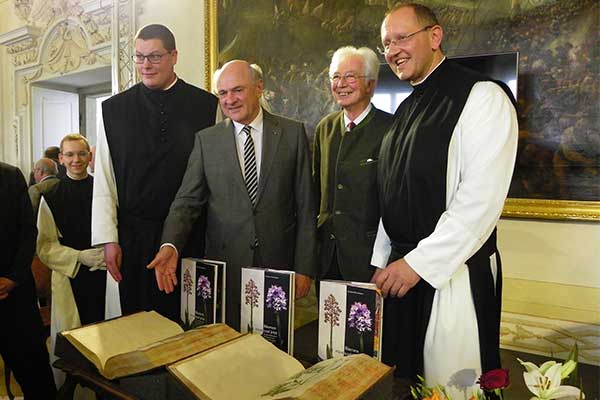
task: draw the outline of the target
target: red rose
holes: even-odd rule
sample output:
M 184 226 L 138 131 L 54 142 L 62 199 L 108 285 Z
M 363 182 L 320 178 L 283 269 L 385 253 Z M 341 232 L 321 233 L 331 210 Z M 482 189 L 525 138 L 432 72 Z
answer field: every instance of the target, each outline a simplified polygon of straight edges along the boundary
M 492 391 L 496 389 L 502 389 L 508 387 L 509 383 L 509 371 L 506 369 L 495 369 L 487 372 L 481 375 L 478 381 L 478 383 L 483 391 Z

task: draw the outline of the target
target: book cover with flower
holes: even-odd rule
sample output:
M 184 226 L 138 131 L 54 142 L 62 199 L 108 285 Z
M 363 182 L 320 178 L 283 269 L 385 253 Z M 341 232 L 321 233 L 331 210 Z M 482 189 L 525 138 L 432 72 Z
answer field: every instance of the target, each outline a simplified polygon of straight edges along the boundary
M 216 309 L 214 301 L 216 295 L 215 291 L 217 278 L 216 270 L 214 266 L 198 262 L 196 265 L 196 274 L 195 278 L 196 292 L 196 296 L 195 303 L 196 305 L 193 324 L 198 325 L 204 325 L 214 323 L 216 318 Z
M 291 271 L 259 268 L 242 268 L 241 305 L 241 332 L 258 333 L 281 350 L 293 355 L 294 301 L 294 281 L 295 273 Z
M 321 360 L 344 356 L 346 308 L 346 286 L 333 281 L 320 281 L 319 302 L 318 341 L 318 355 Z
M 259 269 L 251 268 L 242 268 L 241 275 L 241 293 L 240 326 L 241 333 L 255 333 L 262 334 L 264 314 L 264 271 Z
M 322 359 L 345 356 L 353 354 L 363 353 L 379 360 L 381 359 L 381 342 L 383 299 L 380 293 L 374 284 L 343 281 L 330 281 L 326 280 L 320 282 L 319 317 L 319 333 L 318 356 Z
M 181 280 L 181 319 L 185 329 L 214 323 L 223 322 L 225 317 L 225 279 L 226 267 L 225 262 L 212 260 L 189 258 L 182 259 Z
M 291 354 L 293 351 L 293 344 L 290 340 L 294 334 L 290 331 L 290 324 L 293 324 L 293 302 L 291 302 L 290 295 L 293 289 L 293 275 L 286 272 L 267 270 L 264 275 L 266 294 L 264 301 L 264 314 L 263 337 L 268 340 L 283 351 Z
M 347 286 L 346 309 L 346 321 L 345 342 L 344 351 L 345 355 L 363 353 L 377 358 L 377 352 L 374 346 L 376 329 L 375 325 L 377 296 L 377 292 L 371 289 L 357 287 L 355 286 Z

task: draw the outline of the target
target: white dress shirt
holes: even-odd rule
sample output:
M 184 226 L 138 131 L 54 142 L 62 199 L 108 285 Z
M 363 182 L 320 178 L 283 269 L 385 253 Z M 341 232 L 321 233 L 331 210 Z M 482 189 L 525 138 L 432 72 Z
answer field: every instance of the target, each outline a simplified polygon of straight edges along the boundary
M 260 182 L 260 175 L 262 155 L 263 122 L 263 113 L 262 108 L 259 108 L 259 112 L 255 119 L 248 125 L 251 127 L 251 135 L 254 143 L 254 147 L 256 162 L 258 182 Z M 244 125 L 235 121 L 232 121 L 234 126 L 235 131 L 236 145 L 239 163 L 241 168 L 242 175 L 245 180 L 244 151 L 244 147 L 247 136 L 243 131 Z
M 347 116 L 345 112 L 344 113 L 344 125 L 346 128 L 346 130 L 348 130 L 348 126 L 352 121 L 357 127 L 363 119 L 364 120 L 369 113 L 373 107 L 371 103 L 368 104 L 368 105 L 358 117 L 353 120 L 352 120 Z

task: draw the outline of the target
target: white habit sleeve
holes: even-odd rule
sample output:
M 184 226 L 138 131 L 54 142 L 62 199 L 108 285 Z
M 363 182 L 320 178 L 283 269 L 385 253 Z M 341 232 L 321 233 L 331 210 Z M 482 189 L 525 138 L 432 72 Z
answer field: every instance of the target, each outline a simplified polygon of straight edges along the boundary
M 92 237 L 91 242 L 92 246 L 96 246 L 111 242 L 118 243 L 117 218 L 117 213 L 118 199 L 113 166 L 107 141 L 106 136 L 103 129 L 99 129 L 97 138 L 94 181 L 93 190 L 92 213 Z
M 41 261 L 54 271 L 72 279 L 77 274 L 80 264 L 77 260 L 80 251 L 63 245 L 59 241 L 60 233 L 57 228 L 51 210 L 42 196 L 39 209 L 37 225 L 38 229 L 37 246 L 37 253 Z
M 496 225 L 501 214 L 511 181 L 516 155 L 518 135 L 517 117 L 515 109 L 507 96 L 499 86 L 491 82 L 479 82 L 473 87 L 453 133 L 449 151 L 447 187 L 447 209 L 441 216 L 432 234 L 419 242 L 417 248 L 407 254 L 404 259 L 418 274 L 435 288 L 439 288 L 446 284 L 454 274 L 486 241 Z

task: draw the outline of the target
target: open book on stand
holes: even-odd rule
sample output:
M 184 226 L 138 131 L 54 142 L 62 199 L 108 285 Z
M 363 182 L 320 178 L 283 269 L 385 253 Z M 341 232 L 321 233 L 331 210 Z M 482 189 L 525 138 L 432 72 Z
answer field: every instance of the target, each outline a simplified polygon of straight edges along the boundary
M 293 355 L 294 315 L 294 303 L 295 293 L 294 289 L 295 273 L 291 271 L 255 268 L 242 268 L 241 277 L 241 316 L 240 327 L 242 333 L 258 333 L 282 350 Z
M 364 353 L 381 361 L 383 314 L 383 298 L 376 284 L 356 282 L 324 280 L 320 284 L 318 347 L 318 355 L 320 359 L 327 359 L 353 354 Z
M 392 389 L 392 369 L 374 359 L 363 354 L 323 361 L 305 370 L 301 363 L 257 334 L 248 334 L 168 366 L 168 370 L 199 400 L 254 400 L 258 399 L 317 400 L 391 399 Z
M 186 328 L 193 327 L 215 323 L 225 322 L 225 284 L 226 262 L 205 259 L 187 258 L 183 258 L 181 264 L 181 318 L 182 322 Z
M 80 359 L 82 354 L 106 379 L 113 379 L 151 370 L 180 360 L 238 337 L 241 334 L 224 324 L 209 325 L 189 330 L 185 332 L 178 324 L 153 311 L 138 313 L 62 332 L 57 336 L 56 355 L 60 358 L 75 358 Z

